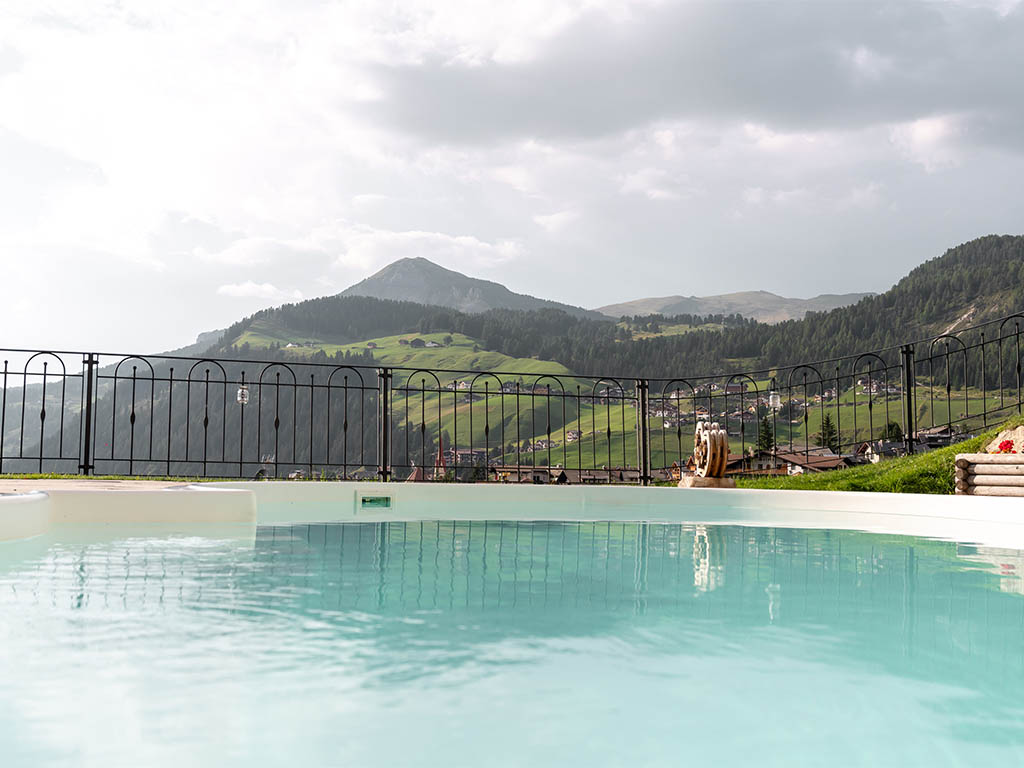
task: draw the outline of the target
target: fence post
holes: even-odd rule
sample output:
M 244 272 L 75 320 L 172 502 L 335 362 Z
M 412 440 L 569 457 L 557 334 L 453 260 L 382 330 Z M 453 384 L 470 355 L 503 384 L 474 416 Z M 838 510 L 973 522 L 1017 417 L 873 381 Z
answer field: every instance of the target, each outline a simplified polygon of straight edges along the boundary
M 85 378 L 84 401 L 82 410 L 83 428 L 83 442 L 80 452 L 79 473 L 87 476 L 95 469 L 92 460 L 92 429 L 94 417 L 93 413 L 94 405 L 94 382 L 95 370 L 99 360 L 94 353 L 85 353 L 83 357 L 83 374 Z
M 391 448 L 390 444 L 391 430 L 391 405 L 390 401 L 392 373 L 389 368 L 378 368 L 378 476 L 382 482 L 388 482 L 391 475 Z
M 635 383 L 637 396 L 637 428 L 636 432 L 637 446 L 637 456 L 641 485 L 648 486 L 651 482 L 651 468 L 648 413 L 649 415 L 649 383 L 643 379 L 637 379 Z
M 914 344 L 906 344 L 901 349 L 901 374 L 903 393 L 904 438 L 905 448 L 908 454 L 914 454 L 914 435 L 916 431 L 916 418 L 914 400 L 916 381 L 914 366 Z

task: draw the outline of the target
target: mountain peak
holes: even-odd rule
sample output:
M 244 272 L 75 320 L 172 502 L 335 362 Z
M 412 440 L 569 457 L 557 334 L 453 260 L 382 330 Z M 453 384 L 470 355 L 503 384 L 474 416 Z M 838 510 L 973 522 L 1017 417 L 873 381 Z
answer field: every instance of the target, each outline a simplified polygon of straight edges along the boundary
M 703 297 L 678 295 L 646 298 L 601 307 L 596 310 L 609 317 L 636 316 L 659 314 L 668 316 L 680 314 L 707 315 L 725 315 L 736 314 L 763 322 L 773 323 L 793 319 L 802 319 L 808 311 L 820 312 L 854 304 L 873 293 L 825 294 L 807 299 L 786 298 L 764 290 L 753 290 Z
M 372 275 L 342 292 L 341 296 L 365 296 L 381 299 L 399 300 L 446 307 L 469 313 L 477 313 L 495 309 L 535 310 L 545 308 L 557 309 L 578 317 L 601 318 L 599 313 L 572 306 L 513 292 L 499 283 L 470 277 L 464 274 L 441 266 L 423 257 L 406 257 L 390 263 Z

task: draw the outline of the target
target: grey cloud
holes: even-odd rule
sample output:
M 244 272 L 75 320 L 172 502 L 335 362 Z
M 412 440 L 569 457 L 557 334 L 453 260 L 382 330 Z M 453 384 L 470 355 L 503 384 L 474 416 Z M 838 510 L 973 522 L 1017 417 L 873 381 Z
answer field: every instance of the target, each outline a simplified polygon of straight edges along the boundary
M 433 141 L 473 143 L 515 137 L 592 137 L 606 135 L 661 119 L 712 118 L 764 122 L 783 129 L 855 128 L 943 113 L 977 114 L 987 123 L 1021 125 L 1024 110 L 1024 4 L 1004 16 L 984 8 L 916 3 L 720 3 L 680 4 L 651 11 L 633 21 L 617 24 L 593 13 L 551 40 L 539 58 L 523 64 L 467 67 L 435 60 L 419 66 L 383 67 L 374 72 L 388 98 L 367 107 L 378 120 Z

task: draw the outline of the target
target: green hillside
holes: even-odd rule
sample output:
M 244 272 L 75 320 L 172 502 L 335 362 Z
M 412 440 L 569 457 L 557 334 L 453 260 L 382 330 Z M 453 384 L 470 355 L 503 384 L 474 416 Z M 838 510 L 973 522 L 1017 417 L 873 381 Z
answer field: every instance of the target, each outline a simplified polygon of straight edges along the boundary
M 607 316 L 616 318 L 627 316 L 692 314 L 697 315 L 736 314 L 763 322 L 772 323 L 801 318 L 808 312 L 820 312 L 854 304 L 873 293 L 827 294 L 805 299 L 786 298 L 766 291 L 746 291 L 715 296 L 697 297 L 671 296 L 645 298 L 601 307 L 597 310 Z
M 396 372 L 392 405 L 398 451 L 433 452 L 442 433 L 446 444 L 488 449 L 493 459 L 595 466 L 635 464 L 635 408 L 594 402 L 594 380 L 573 374 L 618 374 L 630 390 L 633 377 L 680 377 L 759 369 L 778 370 L 778 366 L 890 346 L 1024 308 L 1024 238 L 992 236 L 959 246 L 919 267 L 890 290 L 846 307 L 771 326 L 734 316 L 624 318 L 616 322 L 571 316 L 550 307 L 527 312 L 506 308 L 471 314 L 444 307 L 355 296 L 326 297 L 265 311 L 232 326 L 215 352 L 230 356 L 321 362 L 344 360 L 349 364 L 442 371 L 496 371 L 510 375 L 478 379 L 473 393 L 455 387 L 460 380 L 466 388 L 473 376 L 443 373 L 408 383 Z M 901 420 L 903 403 L 899 395 L 874 396 L 870 418 L 864 393 L 854 394 L 853 380 L 846 371 L 838 398 L 774 418 L 780 447 L 814 445 L 824 413 L 839 427 L 845 444 L 878 438 L 888 420 Z M 960 372 L 947 399 L 942 380 L 929 378 L 927 368 L 919 370 L 916 422 L 923 427 L 955 421 L 998 407 L 999 397 L 990 380 L 986 400 L 974 379 L 966 389 Z M 652 465 L 665 466 L 689 455 L 694 418 L 693 403 L 681 403 L 681 421 L 650 418 Z M 730 442 L 734 453 L 757 443 L 758 418 L 729 418 Z M 529 394 L 536 376 L 546 373 L 559 374 L 567 396 Z M 651 402 L 657 408 L 661 384 L 652 383 Z M 767 392 L 770 376 L 759 376 L 758 388 Z M 974 419 L 966 428 L 981 429 L 981 419 Z M 1016 395 L 1004 389 L 1003 396 L 1015 403 Z M 529 448 L 541 440 L 541 450 Z
M 399 428 L 418 432 L 422 423 L 433 445 L 439 428 L 447 434 L 446 445 L 489 449 L 493 458 L 503 457 L 505 463 L 546 464 L 589 467 L 636 465 L 636 412 L 629 400 L 607 404 L 591 402 L 589 384 L 566 379 L 566 397 L 529 394 L 529 382 L 522 382 L 520 394 L 499 394 L 492 383 L 490 397 L 483 397 L 483 380 L 478 380 L 476 396 L 469 402 L 464 392 L 419 392 L 418 388 L 435 386 L 428 377 L 415 378 L 408 389 L 401 380 L 393 399 L 394 419 Z M 890 398 L 888 415 L 885 400 L 875 399 L 873 416 L 869 418 L 865 400 L 860 397 L 855 425 L 852 393 L 845 393 L 838 402 L 827 402 L 823 411 L 841 428 L 844 443 L 879 439 L 888 420 L 900 419 L 900 399 Z M 689 402 L 683 405 L 688 418 L 680 425 L 666 428 L 661 418 L 649 418 L 652 467 L 668 467 L 675 461 L 684 461 L 691 453 L 694 422 Z M 802 415 L 792 420 L 776 419 L 779 449 L 813 447 L 821 428 L 822 408 L 815 403 L 808 411 L 806 426 Z M 921 388 L 918 393 L 920 425 L 944 424 L 951 408 L 954 422 L 965 409 L 963 395 L 956 395 L 949 401 L 937 398 L 932 408 L 928 390 Z M 756 446 L 758 421 L 739 423 L 733 419 L 729 424 L 731 453 Z M 982 401 L 980 392 L 969 392 L 969 413 L 980 413 Z M 533 443 L 543 439 L 543 449 L 537 452 L 524 450 L 523 442 Z M 998 405 L 998 398 L 989 392 L 988 407 L 994 410 Z
M 809 314 L 805 319 L 772 325 L 741 320 L 720 330 L 703 319 L 686 316 L 665 319 L 658 332 L 634 332 L 624 324 L 575 316 L 550 308 L 527 311 L 496 309 L 476 314 L 441 307 L 352 296 L 327 297 L 267 310 L 229 327 L 217 351 L 246 354 L 238 347 L 272 339 L 279 344 L 308 342 L 349 347 L 376 338 L 414 332 L 459 334 L 476 340 L 480 347 L 512 358 L 551 360 L 576 373 L 657 377 L 693 376 L 811 361 L 897 345 L 905 341 L 945 332 L 1024 309 L 1024 236 L 989 236 L 961 245 L 918 267 L 887 292 L 829 312 Z
M 719 322 L 676 322 L 672 319 L 662 319 L 659 314 L 658 319 L 642 318 L 618 321 L 617 326 L 630 333 L 629 341 L 636 341 L 661 337 L 681 335 L 695 331 L 721 331 L 725 329 L 725 323 Z
M 773 419 L 780 447 L 814 445 L 825 413 L 837 427 L 846 450 L 859 441 L 879 438 L 888 420 L 903 421 L 899 388 L 873 396 L 871 417 L 852 357 L 822 366 L 823 386 L 787 388 L 787 365 L 864 352 L 1024 309 L 1024 238 L 992 236 L 959 246 L 914 270 L 889 291 L 850 306 L 773 326 L 733 316 L 591 319 L 548 308 L 526 311 L 502 308 L 472 314 L 445 307 L 357 296 L 335 296 L 283 305 L 240 320 L 225 330 L 222 339 L 200 355 L 222 359 L 226 381 L 247 373 L 258 405 L 247 412 L 235 404 L 232 387 L 210 381 L 221 412 L 185 427 L 185 411 L 169 428 L 159 420 L 181 401 L 176 387 L 162 385 L 177 360 L 156 359 L 152 419 L 136 418 L 129 388 L 116 398 L 108 376 L 97 383 L 103 416 L 96 421 L 95 443 L 110 457 L 108 471 L 129 471 L 114 460 L 114 443 L 123 456 L 134 425 L 144 444 L 161 446 L 167 456 L 193 456 L 198 445 L 227 462 L 244 450 L 254 461 L 280 451 L 280 463 L 305 464 L 312 473 L 319 454 L 329 466 L 343 456 L 347 471 L 369 468 L 376 461 L 379 391 L 389 397 L 394 456 L 435 456 L 438 445 L 486 450 L 489 459 L 592 467 L 633 465 L 636 461 L 635 380 L 649 380 L 652 466 L 662 467 L 689 456 L 696 411 L 692 397 L 666 407 L 662 399 L 685 376 L 702 392 L 695 405 L 706 406 L 706 396 L 716 391 L 710 418 L 728 427 L 732 452 L 755 445 L 773 374 L 786 401 Z M 1018 400 L 1016 366 L 1020 354 L 1013 338 L 996 340 L 988 329 L 986 359 L 976 347 L 966 376 L 961 358 L 927 360 L 928 343 L 917 344 L 915 427 L 952 422 L 968 434 L 1009 415 Z M 21 433 L 20 402 L 11 396 L 6 405 L 5 444 L 26 439 L 30 456 L 40 437 Z M 754 383 L 763 397 L 723 395 L 728 372 L 760 370 Z M 341 366 L 365 366 L 360 387 L 331 386 L 330 379 Z M 292 378 L 280 369 L 268 383 L 260 380 L 268 361 L 291 363 Z M 60 435 L 70 445 L 79 436 L 52 431 L 46 451 L 58 451 Z M 625 401 L 605 392 L 612 378 L 624 385 Z M 892 377 L 898 378 L 898 352 L 885 352 Z M 334 420 L 328 435 L 316 420 L 326 409 Z M 814 402 L 823 389 L 838 387 L 838 399 Z M 169 460 L 147 464 L 147 472 L 169 472 Z M 187 408 L 199 393 L 189 385 L 182 394 Z M 50 413 L 58 406 L 53 388 L 47 394 Z M 201 471 L 189 457 L 180 470 Z M 378 378 L 378 367 L 391 368 L 391 375 Z M 994 412 L 1004 398 L 1008 409 Z
M 370 354 L 378 364 L 389 367 L 463 371 L 513 371 L 518 373 L 551 374 L 565 374 L 569 371 L 561 364 L 529 358 L 516 358 L 497 352 L 481 349 L 481 342 L 463 334 L 431 333 L 408 333 L 377 337 L 353 343 L 335 343 L 323 341 L 258 322 L 246 329 L 238 338 L 238 344 L 247 344 L 252 348 L 267 348 L 278 344 L 289 356 L 301 360 L 311 360 L 321 354 L 331 357 L 340 354 Z M 411 342 L 415 339 L 439 345 L 436 347 L 412 347 Z

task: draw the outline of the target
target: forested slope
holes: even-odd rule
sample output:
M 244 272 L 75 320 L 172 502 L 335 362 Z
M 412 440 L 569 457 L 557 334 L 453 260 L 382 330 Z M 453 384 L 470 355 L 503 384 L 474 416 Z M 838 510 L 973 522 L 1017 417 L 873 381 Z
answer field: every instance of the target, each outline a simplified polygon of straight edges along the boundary
M 857 304 L 774 325 L 732 318 L 722 331 L 701 330 L 680 335 L 634 340 L 628 331 L 610 322 L 575 317 L 554 309 L 523 311 L 500 309 L 476 314 L 406 302 L 338 296 L 312 300 L 261 312 L 230 327 L 215 352 L 246 356 L 252 352 L 238 341 L 254 323 L 275 328 L 279 338 L 312 339 L 336 344 L 409 331 L 459 333 L 480 341 L 482 347 L 514 357 L 555 361 L 577 373 L 659 377 L 716 373 L 739 368 L 757 368 L 819 359 L 900 344 L 1024 309 L 1024 236 L 986 236 L 954 248 L 916 268 L 887 292 L 863 299 Z M 700 318 L 684 317 L 671 319 L 699 324 Z M 286 354 L 274 347 L 269 352 Z

